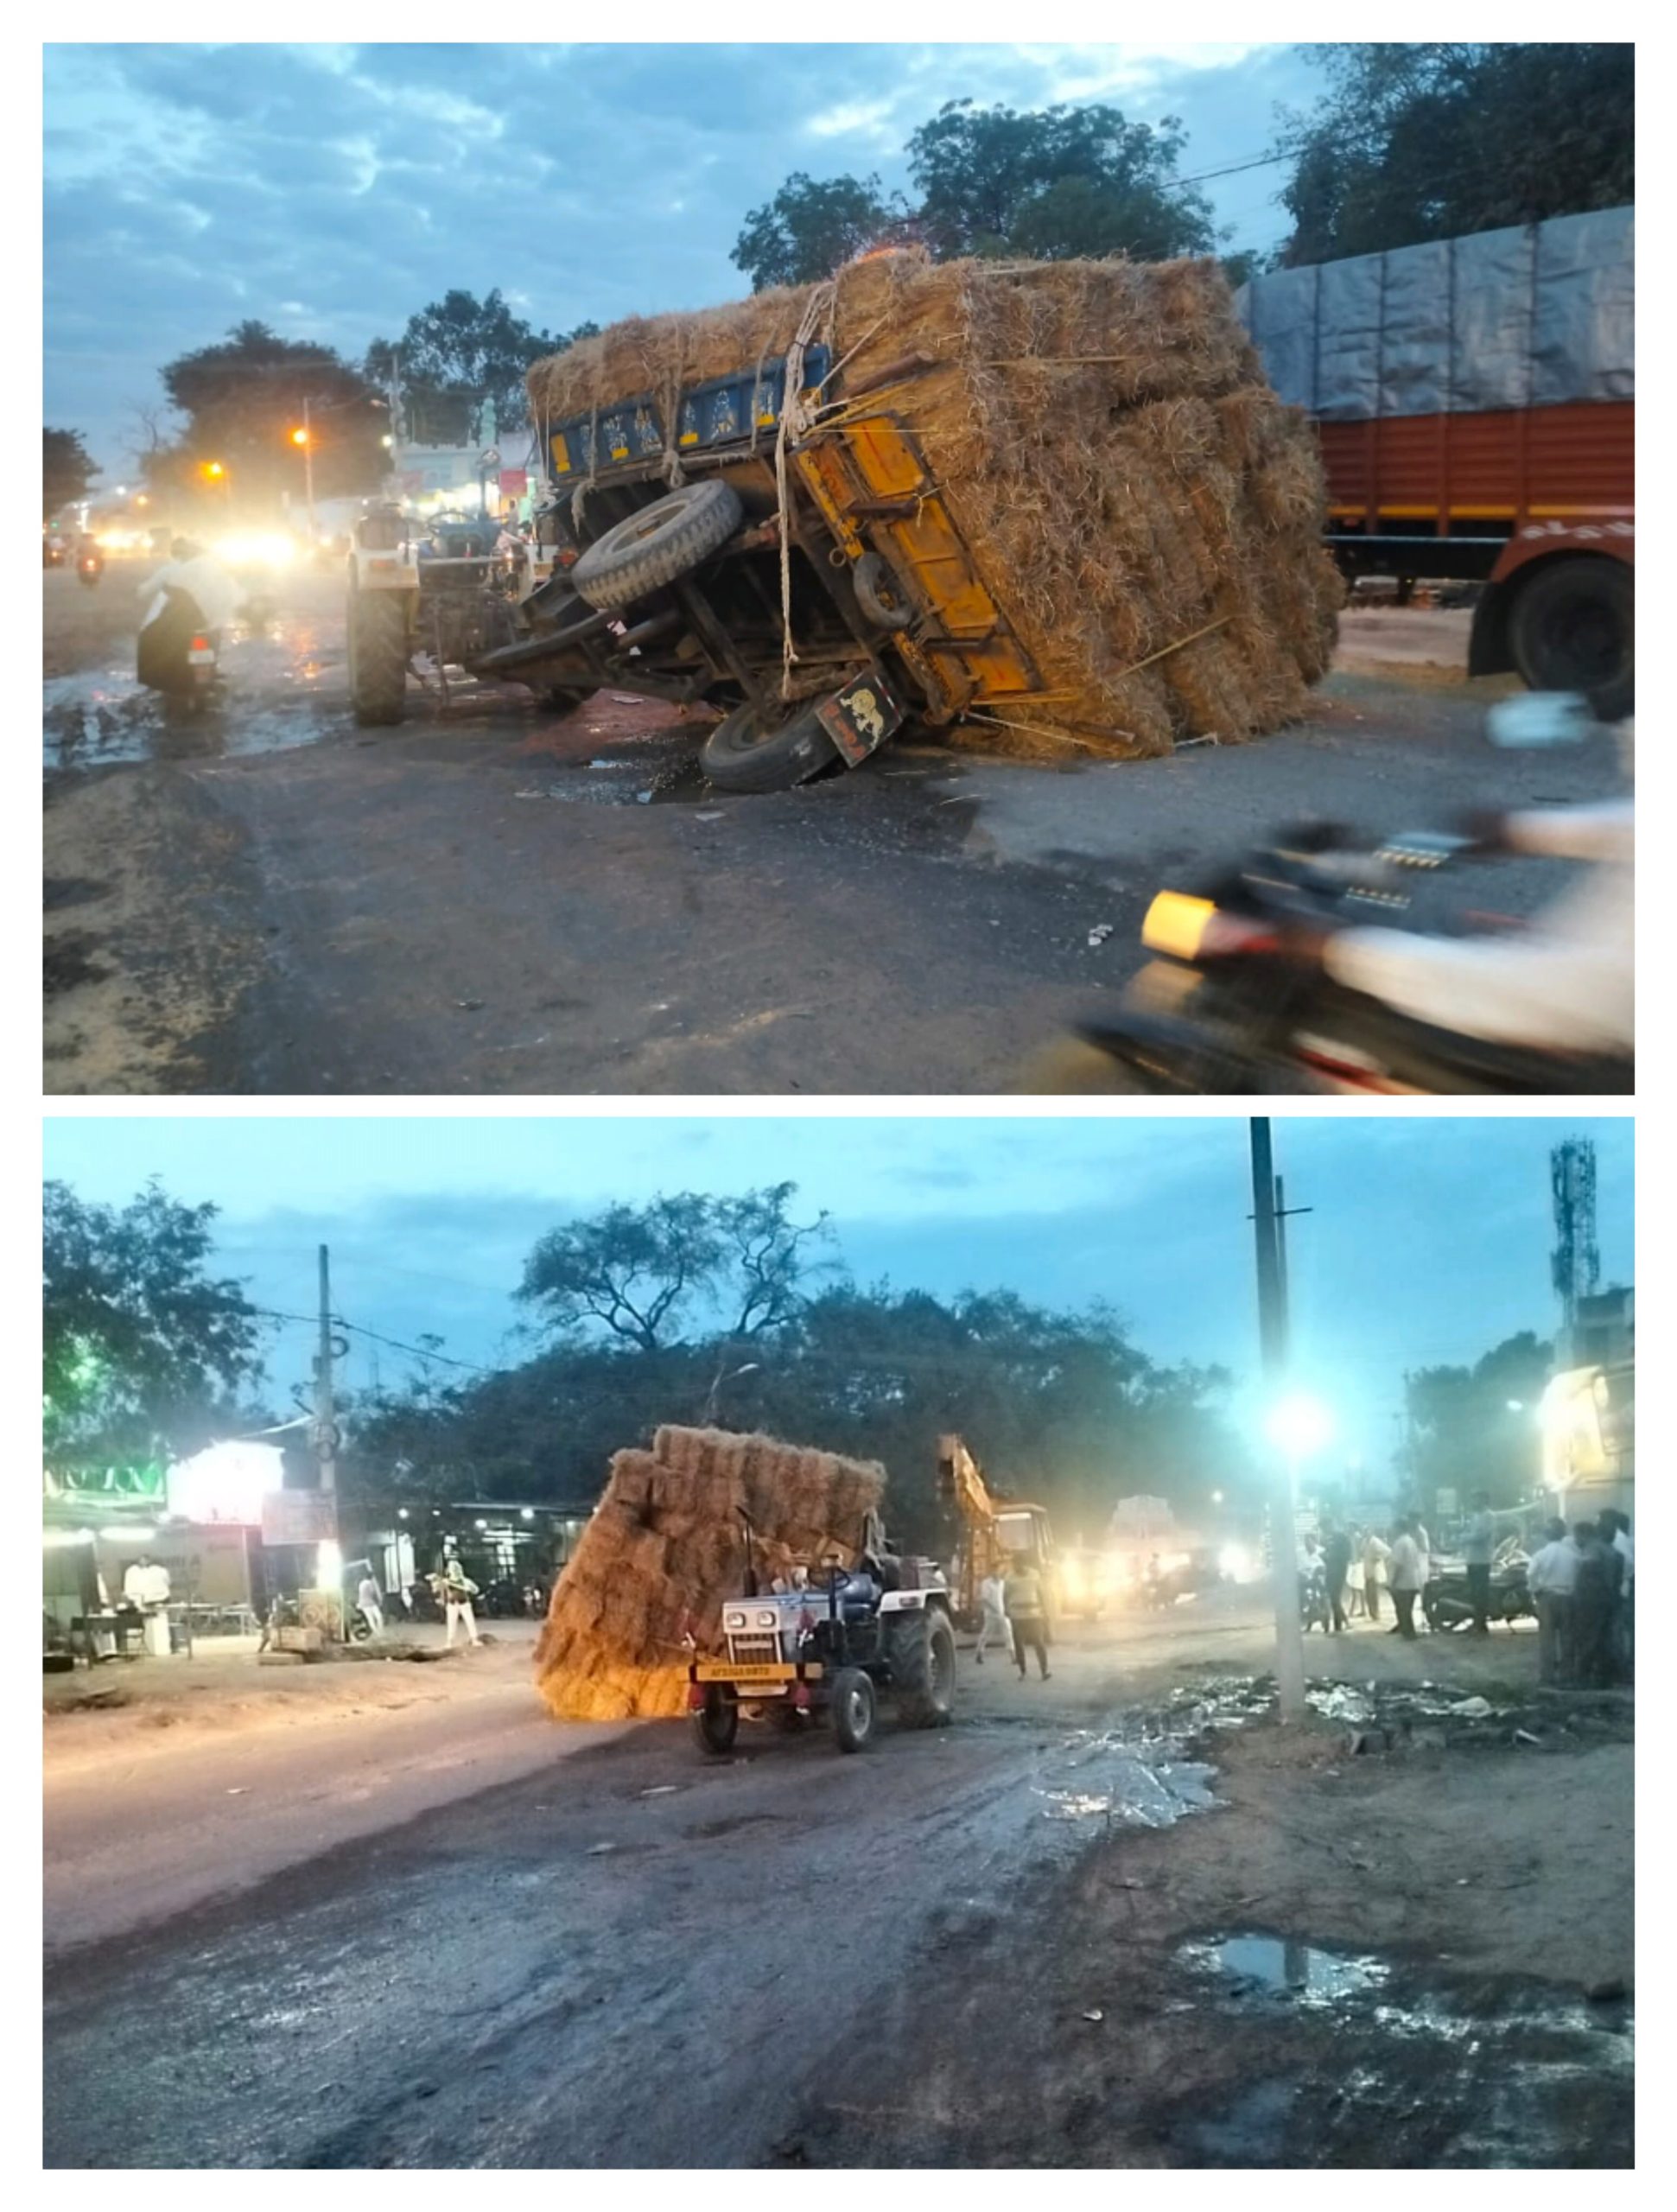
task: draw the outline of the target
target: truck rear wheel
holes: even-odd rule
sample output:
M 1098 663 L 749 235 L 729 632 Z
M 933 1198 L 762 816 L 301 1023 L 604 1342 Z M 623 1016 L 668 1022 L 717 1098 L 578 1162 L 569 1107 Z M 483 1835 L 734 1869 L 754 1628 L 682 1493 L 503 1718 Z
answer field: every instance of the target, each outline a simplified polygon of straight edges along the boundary
M 861 1751 L 873 1740 L 878 1705 L 873 1683 L 867 1673 L 859 1668 L 842 1669 L 833 1682 L 830 1699 L 833 1727 L 839 1750 L 848 1753 Z
M 702 1750 L 713 1756 L 724 1756 L 732 1749 L 737 1735 L 740 1710 L 736 1700 L 714 1688 L 707 1692 L 706 1701 L 692 1715 L 695 1733 Z
M 791 789 L 831 766 L 838 757 L 836 747 L 812 709 L 791 708 L 787 720 L 775 726 L 749 702 L 734 710 L 711 734 L 700 752 L 700 765 L 706 777 L 719 790 L 758 793 Z
M 925 1728 L 949 1725 L 953 1713 L 956 1678 L 956 1647 L 951 1624 L 940 1607 L 930 1606 L 893 1618 L 888 1646 L 898 1717 L 905 1727 Z
M 354 589 L 349 594 L 348 618 L 349 678 L 353 715 L 358 725 L 376 727 L 397 725 L 403 720 L 409 657 L 408 607 L 406 592 Z
M 744 512 L 738 494 L 721 480 L 713 479 L 682 488 L 638 511 L 609 530 L 581 554 L 569 572 L 569 582 L 580 597 L 596 610 L 615 612 L 689 573 L 721 548 L 739 528 Z
M 1518 592 L 1509 615 L 1509 642 L 1513 662 L 1523 680 L 1534 690 L 1584 693 L 1600 719 L 1616 721 L 1631 712 L 1634 705 L 1634 575 L 1629 565 L 1610 556 L 1581 555 L 1546 562 Z

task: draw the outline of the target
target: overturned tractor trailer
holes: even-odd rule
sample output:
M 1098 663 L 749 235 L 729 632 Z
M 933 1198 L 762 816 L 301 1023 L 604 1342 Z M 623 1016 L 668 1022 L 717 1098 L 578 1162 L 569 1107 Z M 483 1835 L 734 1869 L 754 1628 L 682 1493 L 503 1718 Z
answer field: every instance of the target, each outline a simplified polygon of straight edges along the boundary
M 1348 579 L 1454 580 L 1479 586 L 1470 639 L 1469 674 L 1515 671 L 1533 689 L 1585 692 L 1610 720 L 1630 711 L 1634 684 L 1635 443 L 1634 209 L 1623 207 L 1257 276 L 1236 296 L 1272 385 L 1314 422 L 1328 485 L 1327 544 Z
M 1340 584 L 1322 550 L 1323 480 L 1307 429 L 1267 388 L 1220 270 L 1211 263 L 934 264 L 915 251 L 850 264 L 829 283 L 765 293 L 725 308 L 621 323 L 531 368 L 530 401 L 552 494 L 537 516 L 537 543 L 479 558 L 426 559 L 394 509 L 367 517 L 351 554 L 349 614 L 354 712 L 365 723 L 402 719 L 410 664 L 518 682 L 561 714 L 603 687 L 721 712 L 702 764 L 720 787 L 770 791 L 862 762 L 909 721 L 979 728 L 1006 749 L 1146 755 L 1212 732 L 1226 743 L 1277 727 L 1297 711 L 1331 656 Z

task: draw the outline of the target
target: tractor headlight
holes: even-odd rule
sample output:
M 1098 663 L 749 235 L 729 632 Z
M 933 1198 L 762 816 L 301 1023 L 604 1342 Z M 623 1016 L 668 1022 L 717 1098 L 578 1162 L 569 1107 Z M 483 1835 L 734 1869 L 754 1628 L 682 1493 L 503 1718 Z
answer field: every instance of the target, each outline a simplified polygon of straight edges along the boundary
M 759 1629 L 772 1629 L 777 1624 L 778 1616 L 772 1610 L 759 1610 L 756 1616 L 756 1626 Z
M 748 1625 L 748 1617 L 744 1611 L 728 1611 L 725 1616 L 725 1624 L 729 1630 L 744 1630 Z

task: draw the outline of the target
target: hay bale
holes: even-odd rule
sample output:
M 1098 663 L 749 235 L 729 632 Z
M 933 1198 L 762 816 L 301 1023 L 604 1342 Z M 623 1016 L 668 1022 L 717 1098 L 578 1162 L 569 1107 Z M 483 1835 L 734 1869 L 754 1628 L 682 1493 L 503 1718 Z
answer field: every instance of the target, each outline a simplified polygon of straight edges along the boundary
M 1297 715 L 1331 652 L 1342 586 L 1320 547 L 1325 493 L 1310 426 L 1271 391 L 1214 262 L 934 263 L 912 250 L 851 264 L 828 286 L 780 289 L 713 309 L 628 320 L 531 366 L 528 385 L 537 417 L 568 417 L 651 391 L 671 415 L 677 390 L 784 354 L 809 315 L 839 364 L 823 396 L 862 411 L 889 406 L 912 431 L 988 588 L 1037 664 L 1041 689 L 965 726 L 973 742 L 1064 756 L 1066 746 L 1127 756 L 1162 753 L 1187 735 L 1242 740 Z M 659 1461 L 682 1473 L 705 1446 L 699 1432 L 667 1429 L 653 1443 Z M 868 395 L 867 378 L 905 361 L 909 373 Z
M 835 1550 L 852 1559 L 866 1513 L 879 1506 L 886 1479 L 882 1468 L 757 1435 L 664 1427 L 656 1433 L 651 1453 L 619 1452 L 611 1463 L 607 1489 L 554 1592 L 535 1654 L 538 1690 L 557 1717 L 601 1719 L 678 1713 L 685 1709 L 687 1677 L 683 1635 L 690 1629 L 702 1646 L 717 1638 L 722 1601 L 740 1590 L 745 1564 L 740 1504 L 752 1514 L 761 1571 L 771 1576 Z

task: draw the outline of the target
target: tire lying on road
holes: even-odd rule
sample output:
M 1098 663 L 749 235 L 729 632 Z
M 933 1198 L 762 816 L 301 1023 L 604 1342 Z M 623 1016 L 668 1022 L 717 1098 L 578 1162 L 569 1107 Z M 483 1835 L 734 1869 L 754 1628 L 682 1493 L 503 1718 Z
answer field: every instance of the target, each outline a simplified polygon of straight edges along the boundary
M 708 779 L 719 789 L 753 794 L 790 789 L 833 766 L 839 757 L 836 747 L 812 708 L 792 708 L 785 721 L 769 725 L 756 708 L 747 704 L 734 709 L 713 732 L 702 748 L 699 763 Z
M 904 1613 L 891 1619 L 889 1648 L 898 1719 L 906 1727 L 924 1728 L 948 1725 L 952 1716 L 956 1675 L 956 1645 L 950 1622 L 940 1608 L 929 1605 L 919 1611 Z
M 744 514 L 740 500 L 731 486 L 718 479 L 685 486 L 643 508 L 614 526 L 584 550 L 569 573 L 569 582 L 579 596 L 597 611 L 616 612 L 689 573 L 721 548 L 738 529 Z
M 403 720 L 409 657 L 407 594 L 403 592 L 352 589 L 348 603 L 348 647 L 350 689 L 354 721 L 363 727 L 393 726 Z

